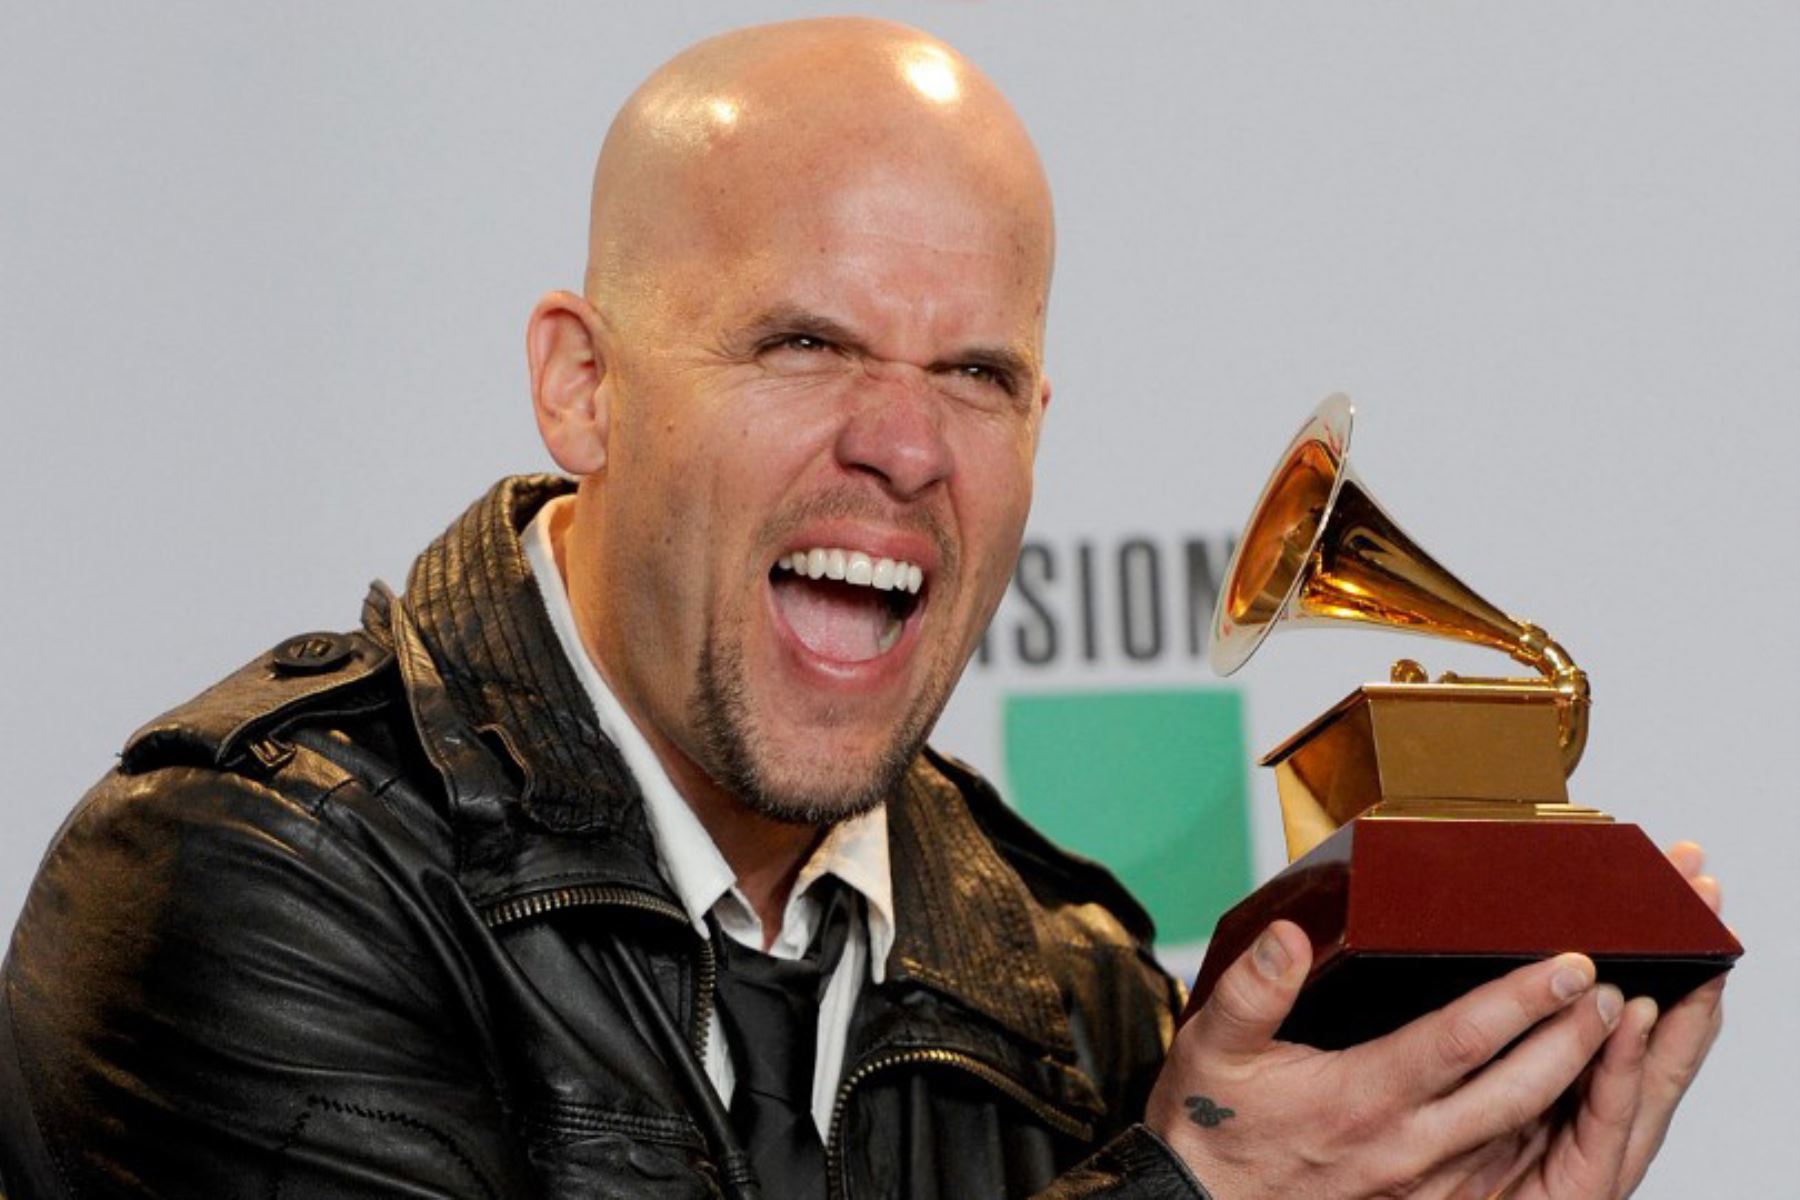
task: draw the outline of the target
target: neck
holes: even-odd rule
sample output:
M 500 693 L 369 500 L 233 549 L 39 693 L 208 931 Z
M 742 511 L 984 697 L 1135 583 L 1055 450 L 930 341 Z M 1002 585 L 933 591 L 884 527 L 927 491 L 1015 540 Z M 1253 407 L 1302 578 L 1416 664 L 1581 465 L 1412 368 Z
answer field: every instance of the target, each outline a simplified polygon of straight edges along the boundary
M 733 871 L 739 889 L 760 919 L 765 950 L 778 934 L 795 879 L 826 833 L 825 828 L 776 821 L 753 812 L 734 796 L 725 792 L 676 750 L 674 763 L 654 735 L 649 740 L 677 787 Z
M 641 708 L 606 668 L 604 658 L 598 651 L 596 633 L 578 597 L 585 581 L 572 574 L 565 538 L 574 522 L 576 505 L 567 505 L 553 517 L 550 533 L 557 568 L 570 592 L 576 627 L 587 655 L 651 747 L 668 776 L 731 868 L 738 888 L 759 918 L 766 950 L 780 931 L 788 899 L 798 874 L 825 835 L 826 828 L 777 821 L 757 813 L 724 789 L 653 724 L 641 718 Z

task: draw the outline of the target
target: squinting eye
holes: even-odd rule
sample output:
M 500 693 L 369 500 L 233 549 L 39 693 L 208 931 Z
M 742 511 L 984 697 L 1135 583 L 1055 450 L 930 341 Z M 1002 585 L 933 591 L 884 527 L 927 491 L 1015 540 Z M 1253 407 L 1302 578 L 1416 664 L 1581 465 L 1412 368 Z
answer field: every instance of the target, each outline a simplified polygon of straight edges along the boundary
M 756 353 L 757 361 L 767 370 L 777 375 L 814 376 L 838 372 L 848 360 L 845 352 L 837 343 L 818 335 L 795 332 L 773 335 L 762 341 Z
M 1002 371 L 984 364 L 972 363 L 956 367 L 956 374 L 976 382 L 997 387 L 1009 394 L 1013 391 L 1011 378 Z

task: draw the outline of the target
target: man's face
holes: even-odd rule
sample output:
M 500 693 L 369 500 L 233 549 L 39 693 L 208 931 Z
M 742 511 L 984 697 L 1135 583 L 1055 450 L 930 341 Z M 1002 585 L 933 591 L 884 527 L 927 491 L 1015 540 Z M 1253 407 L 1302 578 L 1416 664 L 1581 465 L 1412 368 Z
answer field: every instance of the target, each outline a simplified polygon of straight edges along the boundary
M 911 163 L 886 164 L 730 191 L 711 213 L 714 235 L 649 281 L 648 298 L 620 320 L 602 391 L 611 408 L 598 571 L 604 663 L 660 741 L 753 809 L 787 820 L 830 821 L 879 801 L 918 750 L 1003 593 L 1013 567 L 1030 500 L 1033 456 L 1048 390 L 1040 367 L 1049 237 L 964 174 Z

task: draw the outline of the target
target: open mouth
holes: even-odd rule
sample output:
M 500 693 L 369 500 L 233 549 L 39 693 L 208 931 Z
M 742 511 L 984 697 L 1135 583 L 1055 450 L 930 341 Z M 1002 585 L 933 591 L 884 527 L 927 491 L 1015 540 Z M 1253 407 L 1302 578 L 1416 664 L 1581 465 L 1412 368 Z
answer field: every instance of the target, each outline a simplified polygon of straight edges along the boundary
M 922 607 L 925 588 L 924 572 L 918 565 L 840 548 L 822 547 L 785 554 L 769 571 L 776 605 L 794 634 L 807 649 L 822 658 L 846 663 L 867 662 L 889 652 L 899 641 L 909 619 Z

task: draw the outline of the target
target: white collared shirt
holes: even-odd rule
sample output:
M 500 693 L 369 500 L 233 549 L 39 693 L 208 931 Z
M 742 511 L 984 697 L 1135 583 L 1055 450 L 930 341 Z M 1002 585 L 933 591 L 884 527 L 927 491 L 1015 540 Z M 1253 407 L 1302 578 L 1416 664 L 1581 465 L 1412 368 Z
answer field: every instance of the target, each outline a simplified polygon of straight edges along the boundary
M 557 567 L 552 532 L 554 510 L 575 500 L 565 495 L 545 504 L 520 538 L 558 640 L 593 705 L 600 727 L 619 750 L 641 791 L 661 870 L 700 935 L 707 936 L 706 916 L 711 913 L 723 933 L 743 945 L 762 950 L 763 924 L 737 885 L 734 872 L 670 778 L 644 736 L 612 692 L 581 641 L 562 577 Z M 852 922 L 842 957 L 821 1001 L 811 1109 L 822 1140 L 828 1136 L 830 1117 L 842 1071 L 850 1018 L 863 976 L 882 982 L 895 930 L 888 851 L 886 810 L 884 806 L 834 825 L 799 873 L 784 911 L 781 927 L 767 952 L 780 959 L 799 959 L 809 946 L 821 908 L 811 885 L 824 874 L 834 875 L 863 897 L 867 922 Z M 736 1078 L 717 1007 L 711 1012 L 704 1067 L 721 1098 L 729 1105 Z

